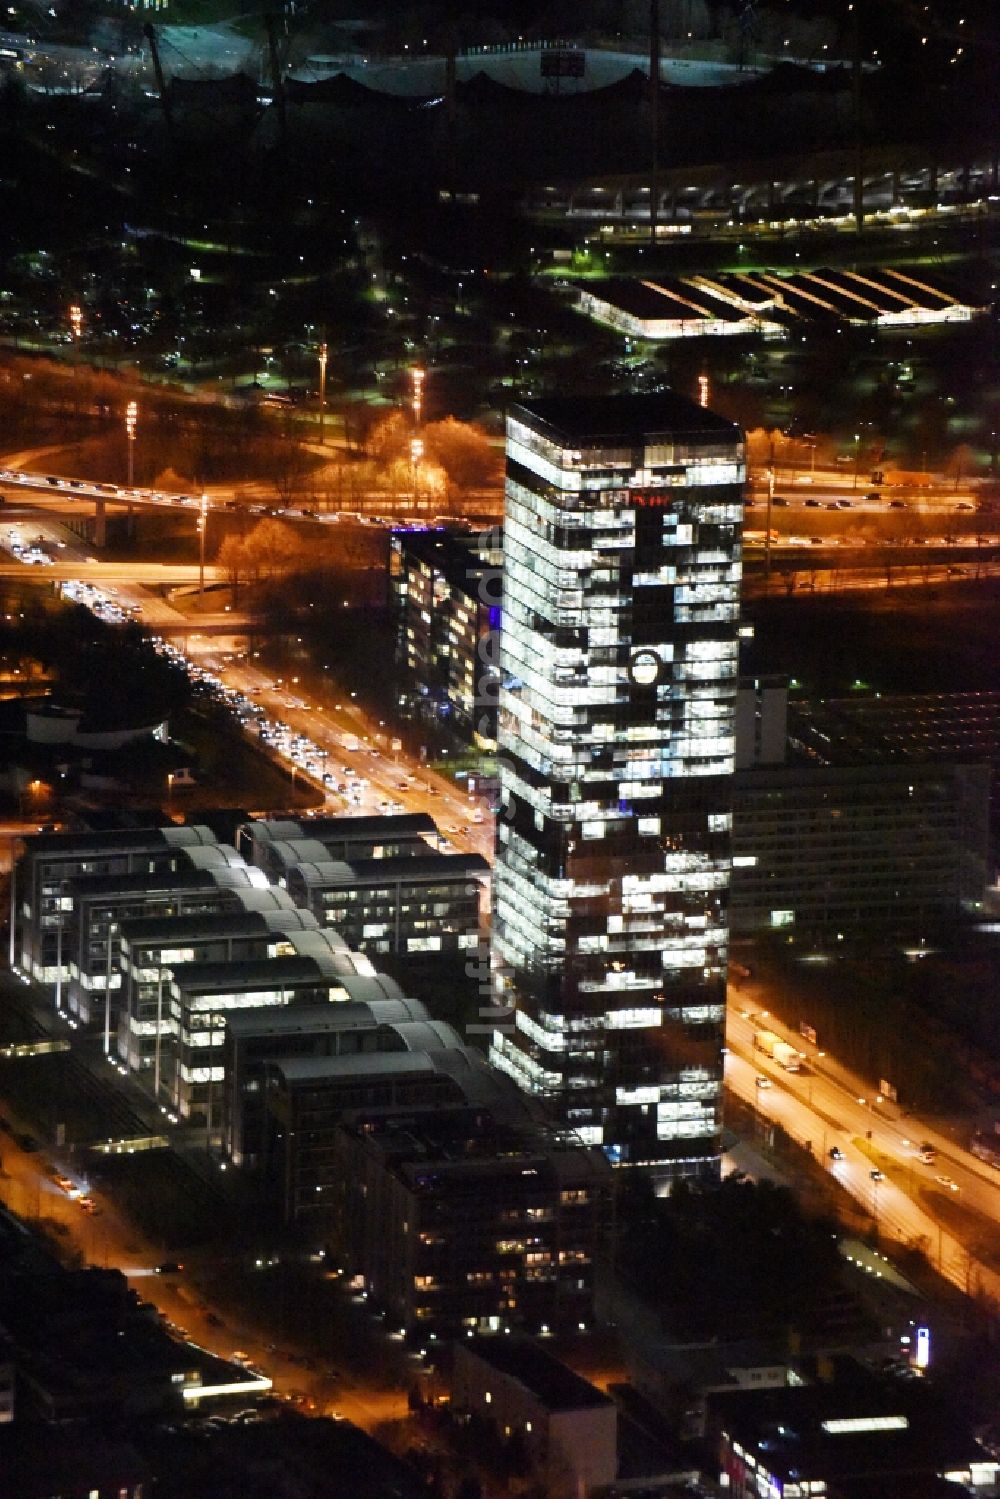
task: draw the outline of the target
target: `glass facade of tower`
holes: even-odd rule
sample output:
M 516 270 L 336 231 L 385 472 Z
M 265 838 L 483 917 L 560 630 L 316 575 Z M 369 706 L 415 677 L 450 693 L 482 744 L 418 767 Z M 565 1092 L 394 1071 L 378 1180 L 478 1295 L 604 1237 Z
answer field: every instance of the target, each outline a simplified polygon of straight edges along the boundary
M 604 1149 L 614 1164 L 646 1168 L 661 1177 L 700 1176 L 718 1171 L 731 828 L 744 445 L 740 429 L 690 401 L 671 394 L 577 401 L 560 398 L 514 407 L 508 419 L 499 741 L 502 801 L 498 816 L 494 940 L 501 985 L 515 1008 L 511 1024 L 495 1032 L 490 1058 L 526 1090 L 544 1099 L 554 1121 Z

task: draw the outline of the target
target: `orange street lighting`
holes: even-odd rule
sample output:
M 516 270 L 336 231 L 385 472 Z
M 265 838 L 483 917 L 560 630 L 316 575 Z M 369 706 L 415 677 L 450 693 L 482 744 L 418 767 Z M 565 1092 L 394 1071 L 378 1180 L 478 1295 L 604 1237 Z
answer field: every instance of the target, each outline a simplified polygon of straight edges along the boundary
M 129 488 L 133 488 L 134 480 L 134 451 L 137 427 L 138 407 L 136 400 L 132 400 L 127 403 L 125 422 L 128 446 L 128 474 L 127 483 Z
M 423 395 L 423 384 L 425 377 L 425 371 L 417 366 L 410 370 L 412 386 L 411 402 L 413 414 L 414 425 L 419 427 L 422 413 Z
M 326 382 L 328 351 L 328 344 L 324 341 L 319 345 L 318 356 L 320 374 L 319 395 L 319 407 L 320 445 L 324 443 L 325 408 L 326 394 Z
M 418 508 L 418 486 L 419 464 L 424 452 L 424 442 L 420 439 L 415 437 L 410 440 L 410 450 L 412 470 L 413 494 L 414 509 Z
M 197 526 L 199 537 L 199 597 L 204 595 L 205 543 L 207 527 L 208 503 L 208 495 L 202 494 L 200 504 L 200 512 L 198 517 Z

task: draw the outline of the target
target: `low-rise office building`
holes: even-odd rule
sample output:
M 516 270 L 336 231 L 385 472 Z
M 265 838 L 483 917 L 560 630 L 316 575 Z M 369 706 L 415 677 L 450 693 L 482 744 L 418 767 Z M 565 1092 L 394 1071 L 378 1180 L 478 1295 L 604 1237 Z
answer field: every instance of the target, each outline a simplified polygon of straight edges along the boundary
M 544 1138 L 534 1122 L 507 1123 L 482 1108 L 424 1110 L 405 1117 L 362 1111 L 353 1122 L 344 1122 L 336 1137 L 335 1195 L 337 1202 L 336 1240 L 350 1273 L 362 1276 L 366 1290 L 405 1331 L 436 1338 L 510 1329 L 574 1331 L 589 1324 L 593 1306 L 594 1276 L 609 1205 L 611 1168 L 601 1151 Z
M 303 932 L 288 935 L 295 955 L 233 962 L 180 964 L 171 973 L 169 984 L 169 1022 L 176 1039 L 173 1055 L 172 1075 L 161 1077 L 161 1087 L 168 1093 L 177 1115 L 202 1119 L 211 1138 L 221 1126 L 225 1078 L 225 1032 L 231 1011 L 340 1002 L 351 997 L 344 981 L 352 972 L 374 973 L 365 955 L 351 953 L 335 933 Z
M 609 1489 L 617 1476 L 617 1409 L 609 1396 L 569 1369 L 530 1338 L 493 1336 L 457 1341 L 454 1351 L 451 1401 L 453 1410 L 470 1412 L 490 1425 L 501 1439 L 517 1437 L 551 1493 L 571 1493 L 587 1499 Z
M 294 951 L 285 934 L 318 927 L 313 915 L 296 907 L 285 890 L 266 889 L 236 889 L 234 910 L 223 909 L 194 915 L 145 918 L 122 921 L 119 930 L 119 958 L 121 990 L 117 1045 L 119 1058 L 158 1098 L 163 1046 L 172 1043 L 173 1036 L 164 1002 L 165 982 L 175 968 L 185 963 L 228 962 L 290 955 Z
M 641 1343 L 631 1343 L 626 1352 L 630 1383 L 666 1420 L 672 1430 L 686 1440 L 697 1440 L 705 1436 L 708 1398 L 714 1394 L 750 1389 L 781 1388 L 801 1381 L 792 1368 L 788 1350 L 764 1343 L 747 1341 L 678 1344 L 644 1338 Z
M 265 1161 L 266 1076 L 268 1066 L 281 1060 L 314 1059 L 406 1049 L 398 1025 L 430 1018 L 421 1003 L 405 997 L 394 980 L 383 975 L 362 973 L 340 978 L 348 996 L 342 1003 L 246 1010 L 229 1014 L 225 1038 L 223 1148 L 235 1165 L 256 1170 Z
M 13 870 L 11 888 L 10 963 L 40 983 L 55 983 L 57 974 L 57 934 L 65 925 L 65 895 L 69 882 L 79 877 L 162 872 L 181 868 L 178 856 L 181 850 L 214 846 L 218 841 L 209 828 L 197 825 L 180 827 L 170 824 L 164 827 L 87 832 L 47 833 L 25 839 L 24 853 Z
M 336 1048 L 283 1053 L 278 1045 L 264 1061 L 263 1091 L 264 1115 L 260 1131 L 260 1168 L 266 1194 L 279 1205 L 284 1221 L 316 1225 L 320 1231 L 330 1231 L 342 1176 L 337 1136 L 342 1120 L 361 1111 L 408 1115 L 431 1108 L 466 1107 L 473 1098 L 482 1106 L 510 1107 L 510 1088 L 487 1068 L 480 1054 L 469 1051 L 451 1026 L 432 1019 L 422 1005 L 411 999 L 370 1005 L 379 1029 L 372 1035 L 367 1017 L 349 1016 Z
M 266 884 L 260 872 L 247 867 L 230 846 L 218 845 L 183 852 L 176 867 L 156 873 L 80 877 L 70 881 L 62 900 L 65 925 L 57 928 L 56 1009 L 64 1008 L 80 1026 L 103 1021 L 106 1037 L 117 1030 L 120 989 L 120 926 L 126 920 L 154 916 L 184 916 L 223 908 L 234 909 L 240 891 Z
M 761 1494 L 778 1494 L 790 1499 L 819 1494 L 828 1499 L 852 1499 L 859 1494 L 909 1495 L 940 1492 L 942 1483 L 956 1483 L 959 1492 L 993 1492 L 1000 1465 L 980 1444 L 957 1412 L 945 1408 L 935 1392 L 916 1382 L 877 1379 L 849 1360 L 849 1368 L 833 1381 L 798 1387 L 713 1395 L 708 1398 L 708 1427 L 717 1445 L 720 1482 L 732 1499 L 758 1499 Z
M 296 903 L 312 911 L 321 925 L 336 928 L 351 945 L 374 954 L 419 954 L 475 951 L 481 942 L 480 902 L 490 871 L 487 861 L 477 854 L 440 854 L 429 851 L 419 856 L 365 860 L 303 861 L 287 869 L 287 889 Z
M 237 834 L 237 849 L 247 863 L 263 869 L 272 883 L 283 883 L 287 867 L 301 858 L 342 860 L 396 858 L 425 853 L 429 843 L 433 848 L 438 843 L 438 830 L 428 814 L 410 813 L 385 816 L 328 816 L 304 820 L 285 818 L 257 819 L 242 823 Z M 298 851 L 302 842 L 308 842 L 313 852 L 303 855 Z

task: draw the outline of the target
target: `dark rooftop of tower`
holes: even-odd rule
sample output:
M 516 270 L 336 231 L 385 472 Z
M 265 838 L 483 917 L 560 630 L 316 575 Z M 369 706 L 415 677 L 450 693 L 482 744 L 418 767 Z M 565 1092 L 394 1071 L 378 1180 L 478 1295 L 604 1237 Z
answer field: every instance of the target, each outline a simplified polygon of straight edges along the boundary
M 510 415 L 535 427 L 542 425 L 567 443 L 630 445 L 667 434 L 719 436 L 725 434 L 736 440 L 740 432 L 737 425 L 686 396 L 670 391 L 658 394 L 602 397 L 553 397 L 512 405 Z

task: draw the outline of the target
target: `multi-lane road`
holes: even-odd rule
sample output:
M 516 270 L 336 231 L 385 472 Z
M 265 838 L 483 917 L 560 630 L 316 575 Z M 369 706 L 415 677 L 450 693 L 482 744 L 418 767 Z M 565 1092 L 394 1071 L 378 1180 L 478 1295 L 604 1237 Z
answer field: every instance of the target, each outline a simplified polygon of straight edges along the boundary
M 747 528 L 770 512 L 771 528 L 786 531 L 823 513 L 829 518 L 834 512 L 845 525 L 883 515 L 904 525 L 915 517 L 963 516 L 966 525 L 978 507 L 977 488 L 928 474 L 923 484 L 873 487 L 866 481 L 855 486 L 853 476 L 835 468 L 808 473 L 793 470 L 778 479 L 770 507 L 767 500 L 768 482 L 757 469 L 751 472 L 747 493 Z M 15 454 L 0 471 L 0 483 L 43 502 L 68 504 L 101 502 L 138 508 L 159 508 L 219 511 L 277 515 L 294 522 L 311 521 L 334 525 L 342 521 L 381 525 L 427 524 L 428 511 L 391 516 L 332 509 L 317 511 L 305 506 L 264 502 L 260 485 L 212 486 L 204 493 L 180 493 L 118 485 L 37 472 L 26 464 L 39 461 L 42 453 Z M 503 502 L 500 488 L 479 495 L 484 515 L 499 515 Z
M 493 857 L 493 818 L 485 799 L 460 790 L 453 782 L 395 749 L 391 729 L 365 715 L 348 693 L 332 687 L 325 700 L 306 701 L 298 686 L 279 682 L 245 659 L 207 655 L 201 658 L 225 683 L 261 704 L 272 721 L 282 720 L 295 732 L 306 735 L 323 753 L 322 770 L 332 775 L 339 785 L 362 781 L 359 800 L 348 801 L 343 795 L 329 794 L 330 810 L 372 814 L 384 810 L 384 803 L 394 803 L 409 813 L 426 813 L 434 819 L 442 835 L 453 848 Z
M 0 470 L 0 485 L 6 486 L 6 501 L 53 508 L 66 514 L 98 503 L 141 510 L 163 510 L 190 515 L 194 526 L 201 512 L 279 518 L 296 524 L 355 525 L 383 527 L 426 526 L 432 518 L 427 508 L 411 513 L 387 514 L 327 508 L 321 510 L 264 499 L 260 485 L 212 486 L 203 493 L 178 493 L 142 488 L 135 488 L 41 473 L 18 466 L 21 460 L 27 461 L 35 455 L 23 454 Z M 484 516 L 498 515 L 503 500 L 499 490 L 480 494 Z M 368 498 L 383 511 L 394 503 L 386 494 L 374 490 Z
M 297 683 L 279 681 L 235 649 L 238 624 L 232 627 L 234 639 L 227 641 L 203 632 L 201 616 L 185 616 L 151 590 L 156 585 L 197 581 L 198 569 L 175 565 L 96 562 L 87 548 L 50 517 L 0 522 L 0 575 L 34 573 L 47 582 L 83 581 L 94 585 L 116 608 L 129 611 L 152 631 L 188 632 L 188 659 L 264 709 L 271 723 L 282 722 L 311 741 L 319 755 L 319 775 L 297 764 L 293 773 L 322 790 L 330 811 L 376 814 L 393 802 L 408 812 L 429 813 L 452 848 L 492 856 L 492 819 L 488 803 L 404 754 L 388 725 L 369 719 L 348 692 L 332 686 L 323 696 L 309 702 Z M 22 551 L 42 537 L 39 553 L 51 559 L 48 563 L 20 561 L 9 549 L 16 544 Z M 350 799 L 324 786 L 322 775 L 328 774 L 336 785 L 355 785 Z
M 197 1255 L 185 1257 L 181 1271 L 159 1274 L 156 1266 L 165 1263 L 162 1249 L 145 1240 L 137 1228 L 119 1213 L 113 1200 L 91 1184 L 86 1172 L 69 1160 L 54 1168 L 51 1157 L 61 1152 L 23 1151 L 16 1136 L 25 1132 L 20 1122 L 8 1123 L 10 1110 L 5 1107 L 5 1128 L 0 1137 L 0 1201 L 26 1222 L 42 1220 L 81 1252 L 90 1264 L 122 1270 L 139 1297 L 154 1304 L 173 1327 L 175 1336 L 228 1360 L 238 1351 L 249 1355 L 253 1367 L 271 1379 L 276 1395 L 304 1397 L 318 1414 L 337 1414 L 368 1430 L 405 1414 L 406 1401 L 398 1370 L 393 1378 L 391 1357 L 385 1360 L 386 1378 L 360 1378 L 350 1370 L 347 1352 L 331 1366 L 331 1350 L 297 1346 L 293 1339 L 278 1336 L 263 1314 L 258 1315 L 250 1304 L 236 1314 L 231 1307 L 214 1307 L 199 1285 L 203 1277 L 212 1277 L 217 1267 L 209 1261 L 200 1269 Z M 93 1208 L 84 1213 L 79 1202 L 83 1191 Z M 373 1325 L 370 1337 L 386 1336 Z M 59 1187 L 57 1174 L 71 1186 Z
M 981 1289 L 1000 1301 L 1000 1172 L 981 1161 L 940 1129 L 885 1100 L 831 1057 L 783 1027 L 761 1008 L 766 999 L 758 989 L 754 998 L 730 1003 L 727 1022 L 726 1083 L 768 1120 L 779 1124 L 815 1157 L 874 1219 L 882 1236 L 908 1245 L 918 1244 L 944 1276 L 965 1291 Z M 754 1046 L 754 1034 L 763 1028 L 775 1031 L 803 1052 L 803 1071 L 789 1073 Z M 926 1142 L 936 1147 L 936 1159 L 929 1164 L 920 1160 L 920 1149 Z

